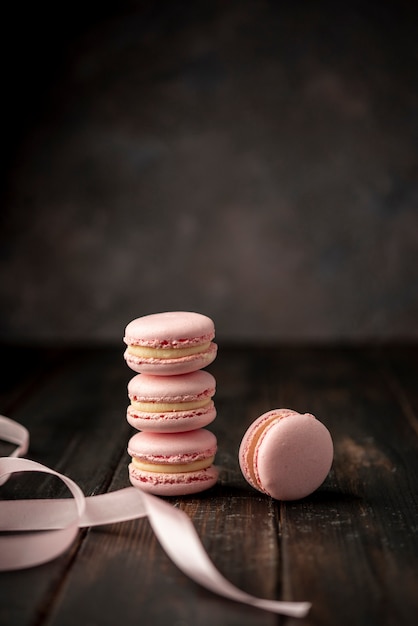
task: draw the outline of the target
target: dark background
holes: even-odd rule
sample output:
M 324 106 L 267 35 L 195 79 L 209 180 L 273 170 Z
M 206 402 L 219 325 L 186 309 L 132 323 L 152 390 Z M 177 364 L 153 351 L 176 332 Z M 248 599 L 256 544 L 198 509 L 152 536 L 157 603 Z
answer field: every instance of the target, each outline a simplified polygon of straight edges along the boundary
M 181 309 L 201 311 L 214 318 L 218 337 L 238 341 L 389 341 L 418 339 L 418 35 L 416 2 L 340 2 L 204 1 L 191 2 L 16 3 L 2 11 L 3 155 L 0 231 L 0 339 L 28 341 L 121 341 L 124 327 L 134 317 L 164 310 Z

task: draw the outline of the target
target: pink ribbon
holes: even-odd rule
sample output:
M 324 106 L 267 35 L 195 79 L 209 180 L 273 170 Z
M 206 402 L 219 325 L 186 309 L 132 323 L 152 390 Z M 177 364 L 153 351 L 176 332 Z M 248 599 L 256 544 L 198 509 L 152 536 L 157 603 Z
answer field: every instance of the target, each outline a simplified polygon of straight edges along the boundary
M 257 598 L 237 588 L 219 573 L 205 551 L 192 522 L 185 512 L 172 506 L 168 502 L 132 487 L 97 496 L 85 497 L 78 485 L 68 477 L 32 460 L 19 457 L 26 453 L 29 443 L 29 433 L 22 425 L 0 415 L 0 438 L 17 446 L 9 457 L 0 457 L 0 486 L 15 472 L 41 472 L 53 475 L 62 480 L 74 498 L 0 501 L 0 531 L 7 531 L 7 534 L 0 534 L 0 571 L 21 569 L 41 564 L 55 558 L 68 549 L 75 538 L 79 528 L 125 521 L 147 516 L 156 536 L 168 555 L 183 573 L 204 587 L 221 596 L 269 611 L 294 617 L 306 617 L 311 605 L 307 602 L 284 602 Z

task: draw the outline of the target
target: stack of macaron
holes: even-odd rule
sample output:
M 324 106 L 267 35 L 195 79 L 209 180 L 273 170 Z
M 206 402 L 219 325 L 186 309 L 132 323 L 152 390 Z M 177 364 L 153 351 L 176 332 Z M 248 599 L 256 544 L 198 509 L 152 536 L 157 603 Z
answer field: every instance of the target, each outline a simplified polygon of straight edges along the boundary
M 127 345 L 124 355 L 127 365 L 137 374 L 128 382 L 128 395 L 130 402 L 127 411 L 127 420 L 138 432 L 129 439 L 128 449 L 131 459 L 129 466 L 129 478 L 133 485 L 151 493 L 166 496 L 176 496 L 196 493 L 212 487 L 217 482 L 218 472 L 213 463 L 217 448 L 216 436 L 205 428 L 217 417 L 213 398 L 216 388 L 214 376 L 202 369 L 214 361 L 217 353 L 217 346 L 213 341 L 215 334 L 214 323 L 209 317 L 195 312 L 174 311 L 147 315 L 133 320 L 126 326 L 124 340 Z

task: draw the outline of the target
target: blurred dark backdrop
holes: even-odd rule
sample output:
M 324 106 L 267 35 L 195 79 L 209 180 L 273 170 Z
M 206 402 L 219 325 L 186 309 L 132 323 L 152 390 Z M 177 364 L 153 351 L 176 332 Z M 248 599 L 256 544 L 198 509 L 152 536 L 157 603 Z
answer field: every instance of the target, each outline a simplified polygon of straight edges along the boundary
M 222 339 L 292 341 L 380 341 L 418 338 L 418 35 L 416 2 L 312 2 L 251 0 L 170 2 L 121 1 L 93 3 L 72 2 L 17 4 L 3 11 L 3 153 L 0 231 L 0 339 L 120 341 L 127 321 L 147 313 L 176 309 L 197 310 L 212 316 Z

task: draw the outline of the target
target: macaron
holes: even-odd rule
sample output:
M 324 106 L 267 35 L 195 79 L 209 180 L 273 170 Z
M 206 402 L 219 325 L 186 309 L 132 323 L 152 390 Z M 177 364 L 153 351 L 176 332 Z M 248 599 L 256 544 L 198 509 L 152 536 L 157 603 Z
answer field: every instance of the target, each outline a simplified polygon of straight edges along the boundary
M 215 394 L 216 386 L 215 378 L 208 372 L 203 370 L 199 370 L 186 374 L 171 376 L 156 376 L 144 374 L 138 374 L 131 379 L 128 384 L 128 395 L 131 402 L 127 410 L 127 420 L 135 428 L 142 431 L 167 432 L 181 432 L 198 429 L 206 426 L 216 418 L 216 410 L 212 398 Z
M 295 500 L 303 498 L 315 491 L 324 481 L 330 470 L 333 459 L 333 443 L 329 430 L 310 413 L 301 414 L 289 409 L 274 409 L 262 415 L 251 424 L 244 435 L 239 450 L 239 464 L 244 477 L 252 487 L 278 500 Z
M 125 329 L 124 341 L 127 345 L 124 356 L 128 366 L 136 372 L 154 375 L 174 375 L 187 373 L 201 369 L 208 365 L 215 359 L 217 352 L 217 345 L 212 341 L 215 335 L 214 323 L 209 317 L 195 312 L 173 311 L 148 315 L 132 320 Z
M 218 470 L 213 464 L 217 448 L 217 440 L 213 433 L 205 429 L 199 429 L 182 433 L 170 433 L 138 432 L 128 441 L 128 453 L 133 458 L 129 466 L 129 477 L 132 485 L 155 495 L 174 496 L 193 494 L 207 489 L 215 485 L 218 477 Z

